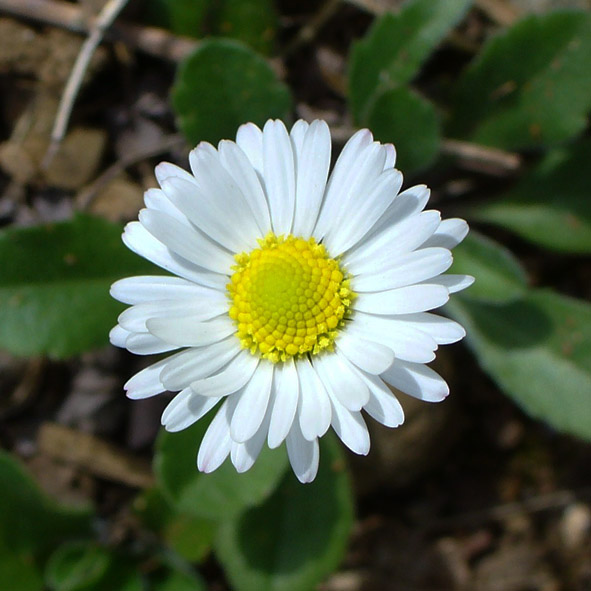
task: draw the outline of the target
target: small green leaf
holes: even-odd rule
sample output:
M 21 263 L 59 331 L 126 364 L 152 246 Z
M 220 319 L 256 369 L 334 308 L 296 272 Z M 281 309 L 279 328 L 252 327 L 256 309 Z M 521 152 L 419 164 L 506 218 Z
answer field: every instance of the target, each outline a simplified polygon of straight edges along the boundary
M 471 230 L 469 234 L 463 242 L 453 250 L 454 262 L 450 273 L 466 274 L 474 276 L 476 281 L 465 294 L 465 298 L 476 299 L 486 302 L 505 302 L 521 297 L 527 288 L 527 280 L 525 272 L 511 252 L 503 246 L 475 231 Z
M 418 72 L 421 66 L 441 41 L 463 16 L 471 4 L 471 0 L 412 0 L 406 2 L 398 14 L 386 13 L 376 21 L 365 38 L 353 45 L 350 61 L 349 83 L 351 107 L 356 123 L 366 125 L 372 102 L 383 92 L 407 84 Z
M 107 550 L 92 543 L 69 543 L 63 545 L 54 552 L 47 563 L 45 574 L 47 585 L 57 591 L 76 591 L 91 588 L 99 582 L 105 575 L 112 563 L 113 558 Z
M 121 227 L 101 219 L 79 216 L 70 221 L 25 228 L 10 228 L 0 232 L 0 258 L 2 262 L 0 273 L 0 346 L 18 355 L 48 354 L 53 357 L 65 357 L 108 343 L 108 334 L 123 306 L 110 298 L 109 289 L 112 282 L 124 276 L 155 272 L 155 267 L 127 249 L 121 241 Z
M 57 542 L 72 536 L 90 536 L 91 517 L 90 510 L 83 508 L 68 508 L 59 506 L 40 491 L 36 484 L 16 460 L 7 453 L 0 451 L 0 507 L 9 509 L 0 511 L 0 548 L 5 547 L 16 553 L 26 556 L 42 554 L 53 548 Z
M 143 492 L 134 502 L 134 511 L 140 518 L 144 525 L 162 537 L 165 542 L 178 554 L 190 562 L 200 562 L 210 551 L 216 530 L 216 525 L 213 521 L 176 511 L 158 488 L 152 488 Z
M 224 138 L 233 138 L 239 125 L 250 121 L 262 126 L 268 118 L 286 118 L 290 108 L 291 98 L 287 87 L 279 81 L 271 68 L 264 59 L 245 46 L 237 42 L 219 39 L 206 41 L 180 64 L 172 94 L 172 103 L 177 116 L 179 127 L 191 143 L 195 144 L 201 141 L 216 142 Z
M 286 476 L 281 486 L 262 505 L 249 509 L 234 520 L 221 525 L 215 547 L 216 553 L 236 591 L 310 591 L 338 566 L 344 555 L 353 519 L 352 493 L 341 449 L 333 437 L 323 437 L 318 476 L 312 484 L 301 485 L 291 473 Z
M 591 45 L 591 15 L 584 12 L 565 11 L 527 17 L 505 33 L 494 38 L 489 42 L 460 80 L 451 128 L 451 132 L 483 144 L 515 150 L 551 145 L 565 140 L 582 131 L 587 126 L 587 115 L 591 105 Z
M 488 372 L 501 388 L 531 415 L 545 421 L 556 429 L 591 440 L 591 306 L 587 303 L 566 297 L 549 291 L 535 290 L 525 295 L 521 300 L 499 305 L 488 304 L 459 296 L 446 305 L 450 312 L 467 329 L 467 342 L 476 354 L 483 369 Z
M 179 35 L 184 35 L 196 38 L 202 37 L 205 31 L 205 27 L 209 8 L 212 0 L 148 0 L 145 4 L 147 21 L 153 24 L 168 29 Z
M 553 250 L 580 253 L 591 253 L 591 177 L 588 173 L 591 168 L 591 140 L 585 139 L 566 148 L 553 151 L 531 172 L 522 179 L 517 186 L 500 200 L 479 207 L 469 212 L 476 219 L 498 224 L 537 244 Z
M 238 40 L 248 45 L 253 49 L 267 55 L 272 52 L 277 24 L 277 15 L 273 0 L 218 0 L 212 2 L 212 30 L 214 34 Z
M 408 173 L 429 166 L 437 155 L 441 141 L 439 123 L 434 107 L 431 103 L 405 87 L 400 87 L 382 93 L 372 105 L 367 121 L 367 125 L 374 133 L 377 140 L 385 143 L 389 142 L 395 145 L 397 153 L 397 167 Z
M 209 421 L 202 419 L 189 428 L 177 433 L 169 433 L 163 430 L 158 438 L 154 466 L 159 485 L 177 511 L 198 517 L 213 520 L 225 520 L 233 517 L 248 507 L 259 503 L 270 495 L 278 484 L 286 469 L 287 464 L 286 453 L 282 450 L 271 450 L 265 447 L 253 467 L 244 474 L 238 474 L 229 461 L 209 475 L 198 472 L 196 465 L 197 451 Z
M 185 572 L 184 570 L 172 569 L 168 569 L 164 572 L 160 572 L 150 580 L 149 591 L 206 591 L 207 588 L 205 584 L 195 573 Z
M 93 542 L 71 542 L 63 545 L 54 552 L 46 565 L 45 574 L 46 584 L 54 591 L 144 591 L 144 586 L 142 578 L 136 566 L 128 557 L 119 555 L 112 551 L 102 547 Z
M 0 544 L 0 581 L 6 582 L 10 582 L 10 589 L 17 591 L 43 591 L 44 587 L 42 577 L 33 564 L 22 556 L 14 553 Z

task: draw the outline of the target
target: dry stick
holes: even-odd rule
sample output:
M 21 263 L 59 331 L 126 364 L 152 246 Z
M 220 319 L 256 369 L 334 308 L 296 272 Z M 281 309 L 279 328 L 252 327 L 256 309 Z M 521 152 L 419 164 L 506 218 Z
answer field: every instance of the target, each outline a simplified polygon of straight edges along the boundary
M 441 150 L 443 154 L 450 155 L 475 164 L 483 164 L 495 166 L 505 173 L 515 173 L 521 166 L 521 157 L 517 154 L 498 149 L 453 139 L 444 139 L 442 143 Z
M 127 168 L 148 158 L 156 156 L 186 143 L 183 137 L 179 134 L 174 134 L 165 137 L 158 143 L 147 148 L 135 151 L 118 160 L 110 166 L 88 186 L 79 193 L 76 198 L 78 209 L 83 210 L 87 210 L 102 188 Z
M 326 22 L 328 22 L 336 12 L 341 3 L 341 0 L 327 0 L 321 7 L 317 13 L 312 17 L 310 21 L 300 28 L 297 34 L 284 49 L 283 56 L 289 56 L 293 53 L 300 47 L 311 42 L 317 35 Z
M 199 43 L 192 39 L 174 35 L 160 28 L 120 23 L 116 23 L 105 33 L 105 38 L 121 42 L 151 55 L 176 62 L 181 60 L 198 47 Z M 93 29 L 96 17 L 87 19 L 82 8 L 76 5 L 60 0 L 0 0 L 0 11 L 15 16 L 30 19 L 40 23 L 67 29 L 73 32 L 86 34 Z
M 42 168 L 48 168 L 64 137 L 71 114 L 73 106 L 81 86 L 84 75 L 89 65 L 90 61 L 106 30 L 113 22 L 126 4 L 128 0 L 108 0 L 101 11 L 93 26 L 89 36 L 82 45 L 60 101 L 57 115 L 51 135 L 51 142 L 42 164 Z

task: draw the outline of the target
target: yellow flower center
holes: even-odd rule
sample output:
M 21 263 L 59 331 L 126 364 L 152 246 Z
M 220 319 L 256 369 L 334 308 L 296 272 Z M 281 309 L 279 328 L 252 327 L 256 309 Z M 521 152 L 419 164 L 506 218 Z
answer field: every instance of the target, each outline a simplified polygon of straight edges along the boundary
M 244 347 L 274 362 L 284 361 L 291 357 L 308 353 L 316 354 L 323 350 L 332 348 L 338 330 L 347 314 L 354 295 L 350 288 L 349 281 L 336 260 L 329 257 L 323 245 L 317 244 L 313 237 L 308 240 L 290 235 L 285 238 L 271 233 L 259 241 L 260 247 L 249 252 L 236 255 L 237 264 L 227 288 L 232 301 L 229 315 L 237 323 L 237 335 Z

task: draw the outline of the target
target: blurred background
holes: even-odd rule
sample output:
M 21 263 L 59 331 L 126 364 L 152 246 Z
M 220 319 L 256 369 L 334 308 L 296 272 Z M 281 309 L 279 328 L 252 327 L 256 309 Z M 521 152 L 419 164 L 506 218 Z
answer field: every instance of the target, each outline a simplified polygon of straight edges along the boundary
M 0 587 L 9 591 L 310 591 L 591 591 L 591 344 L 591 1 L 583 0 L 233 0 L 0 0 L 0 445 Z M 233 138 L 241 122 L 264 123 L 268 117 L 326 119 L 333 132 L 335 154 L 358 127 L 369 127 L 380 141 L 395 143 L 406 187 L 423 182 L 432 188 L 431 205 L 447 217 L 465 217 L 474 231 L 454 253 L 454 271 L 476 276 L 476 284 L 443 310 L 467 327 L 467 341 L 439 351 L 435 367 L 450 384 L 451 397 L 435 406 L 399 395 L 408 419 L 395 431 L 371 423 L 372 449 L 367 458 L 354 457 L 328 439 L 320 476 L 313 485 L 299 486 L 286 470 L 283 451 L 270 455 L 251 473 L 239 477 L 227 466 L 211 477 L 197 474 L 194 461 L 203 425 L 178 434 L 159 434 L 160 415 L 170 396 L 131 402 L 124 397 L 123 383 L 151 361 L 108 346 L 108 333 L 122 307 L 108 297 L 109 285 L 119 277 L 153 272 L 151 266 L 125 250 L 119 239 L 124 222 L 137 218 L 145 189 L 155 186 L 154 165 L 165 159 L 187 168 L 187 153 L 198 142 Z

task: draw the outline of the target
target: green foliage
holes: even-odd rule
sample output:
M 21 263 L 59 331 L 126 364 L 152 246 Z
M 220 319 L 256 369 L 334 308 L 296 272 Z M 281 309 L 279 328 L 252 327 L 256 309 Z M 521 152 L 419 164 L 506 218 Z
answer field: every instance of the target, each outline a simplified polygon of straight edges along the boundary
M 43 555 L 51 549 L 61 540 L 76 536 L 85 537 L 90 535 L 91 515 L 89 509 L 64 507 L 57 504 L 41 492 L 33 480 L 15 459 L 5 452 L 0 451 L 0 506 L 4 508 L 0 513 L 0 550 L 4 548 L 27 557 Z
M 273 48 L 277 23 L 277 16 L 273 0 L 147 0 L 147 17 L 150 22 L 169 29 L 177 34 L 200 38 L 208 36 L 222 36 L 238 40 L 248 45 L 253 49 L 264 54 L 270 54 Z
M 470 66 L 460 81 L 455 104 L 453 122 L 449 129 L 455 134 L 481 143 L 502 148 L 516 150 L 546 146 L 561 142 L 582 131 L 587 123 L 587 114 L 591 105 L 591 13 L 564 11 L 525 18 L 505 33 L 493 38 Z
M 375 101 L 369 114 L 367 123 L 378 141 L 395 143 L 397 153 L 397 166 L 407 174 L 427 166 L 432 163 L 439 150 L 440 138 L 439 122 L 432 104 L 404 86 L 383 92 Z
M 134 511 L 140 518 L 145 527 L 150 529 L 163 539 L 166 544 L 184 559 L 190 562 L 198 562 L 204 559 L 211 549 L 214 535 L 217 527 L 213 521 L 177 511 L 166 498 L 159 488 L 153 488 L 145 491 L 134 501 Z
M 14 552 L 0 543 L 0 581 L 10 581 L 13 589 L 20 591 L 43 591 L 43 581 L 41 575 L 36 567 L 31 564 L 31 560 Z
M 286 118 L 292 101 L 287 87 L 279 81 L 271 68 L 264 59 L 246 47 L 236 42 L 227 40 L 211 40 L 205 42 L 180 65 L 172 95 L 172 102 L 177 118 L 178 125 L 190 142 L 195 144 L 201 141 L 217 142 L 221 139 L 234 137 L 240 124 L 250 121 L 262 125 L 269 118 Z
M 270 495 L 277 486 L 287 466 L 287 459 L 283 450 L 270 450 L 265 446 L 253 468 L 243 474 L 238 474 L 228 461 L 211 474 L 205 475 L 196 470 L 196 453 L 209 421 L 202 419 L 189 428 L 177 433 L 162 432 L 158 438 L 154 466 L 158 482 L 163 492 L 177 511 L 205 519 L 224 520 L 236 516 L 247 507 L 258 504 Z
M 154 267 L 125 248 L 121 240 L 121 227 L 101 219 L 79 216 L 70 221 L 25 228 L 10 228 L 0 232 L 0 258 L 2 262 L 0 273 L 0 347 L 19 355 L 46 354 L 53 357 L 65 357 L 108 343 L 108 327 L 114 323 L 118 313 L 124 308 L 109 296 L 109 288 L 113 281 L 126 276 L 153 272 Z
M 465 297 L 493 303 L 513 300 L 523 295 L 527 285 L 526 275 L 519 263 L 508 249 L 472 229 L 469 234 L 463 242 L 453 250 L 454 263 L 449 272 L 453 273 L 473 275 L 478 279 L 466 293 Z
M 338 566 L 343 556 L 352 523 L 353 511 L 350 485 L 340 445 L 333 437 L 326 436 L 322 439 L 319 474 L 312 484 L 302 486 L 291 473 L 285 477 L 280 487 L 263 503 L 244 512 L 233 520 L 222 524 L 215 546 L 216 553 L 236 591 L 309 591 Z
M 591 253 L 591 174 L 591 140 L 585 139 L 567 147 L 550 152 L 534 170 L 524 176 L 515 188 L 501 198 L 469 212 L 476 219 L 499 224 L 527 239 L 553 250 L 580 253 Z
M 542 419 L 559 430 L 591 440 L 591 317 L 591 306 L 587 303 L 579 301 L 545 290 L 532 290 L 519 300 L 496 305 L 460 296 L 447 305 L 451 312 L 466 327 L 468 343 L 477 355 L 481 365 L 509 395 L 531 415 Z
M 350 58 L 349 84 L 351 109 L 355 120 L 358 124 L 364 124 L 368 121 L 373 104 L 383 92 L 405 85 L 415 77 L 421 66 L 444 37 L 463 16 L 472 2 L 469 0 L 411 0 L 406 2 L 399 14 L 386 13 L 375 22 L 367 36 L 354 44 Z

